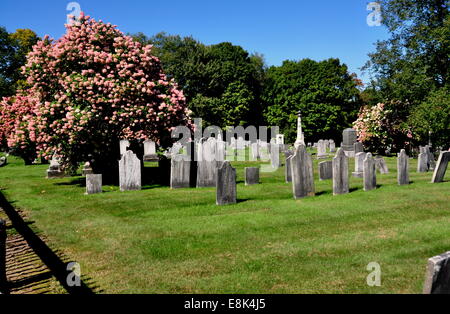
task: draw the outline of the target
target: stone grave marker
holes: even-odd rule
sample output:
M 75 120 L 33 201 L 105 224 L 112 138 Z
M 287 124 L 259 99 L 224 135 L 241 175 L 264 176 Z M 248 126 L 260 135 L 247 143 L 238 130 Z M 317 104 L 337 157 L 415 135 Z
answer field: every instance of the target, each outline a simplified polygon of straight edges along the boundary
M 355 170 L 352 174 L 353 177 L 362 178 L 363 178 L 363 166 L 364 160 L 366 156 L 366 153 L 362 152 L 360 152 L 355 154 Z
M 345 154 L 344 150 L 341 148 L 339 148 L 332 162 L 333 174 L 333 194 L 336 195 L 345 194 L 349 193 L 348 162 L 348 158 Z
M 407 185 L 410 183 L 409 180 L 409 158 L 404 149 L 402 149 L 397 158 L 397 180 L 399 185 Z
M 86 174 L 86 194 L 93 194 L 102 193 L 102 174 Z
M 141 179 L 141 163 L 135 154 L 131 151 L 126 151 L 122 156 L 119 162 L 119 176 L 120 190 L 125 191 L 140 190 L 142 182 Z
M 170 187 L 171 189 L 186 188 L 190 188 L 190 179 L 191 161 L 189 156 L 182 154 L 173 155 L 171 160 Z
M 424 286 L 423 291 L 424 294 L 450 294 L 450 251 L 445 253 L 431 258 L 428 261 Z
M 371 153 L 367 153 L 365 159 L 364 158 L 363 171 L 363 179 L 364 191 L 368 191 L 376 189 L 376 172 L 375 161 L 373 158 Z
M 329 180 L 333 178 L 333 170 L 332 161 L 323 161 L 325 162 L 320 162 L 318 166 L 319 166 L 319 177 L 320 181 Z
M 259 172 L 260 174 L 260 169 L 257 167 L 248 167 L 246 168 L 245 169 L 245 185 L 247 186 L 259 184 L 259 179 L 260 177 Z
M 311 155 L 307 153 L 305 145 L 300 144 L 291 158 L 291 164 L 293 195 L 295 199 L 298 199 L 306 197 L 315 195 L 315 191 L 313 171 L 313 165 Z
M 230 162 L 225 161 L 220 168 L 219 167 L 217 172 L 216 189 L 216 205 L 224 205 L 233 204 L 237 203 L 236 180 L 236 169 L 231 166 Z
M 445 152 L 443 151 L 441 152 L 437 162 L 436 167 L 434 171 L 432 179 L 432 183 L 438 183 L 443 182 L 450 158 L 450 150 Z

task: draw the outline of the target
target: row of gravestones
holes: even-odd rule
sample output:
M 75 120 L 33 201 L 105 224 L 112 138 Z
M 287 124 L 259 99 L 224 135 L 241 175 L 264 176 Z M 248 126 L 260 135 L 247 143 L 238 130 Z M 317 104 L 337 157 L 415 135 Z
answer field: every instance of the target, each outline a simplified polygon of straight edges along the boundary
M 305 145 L 300 145 L 295 152 L 286 153 L 286 182 L 292 182 L 293 192 L 294 198 L 297 199 L 315 195 L 314 179 L 313 174 L 313 165 L 311 156 L 307 151 Z M 319 163 L 319 176 L 320 180 L 333 179 L 333 194 L 336 195 L 349 193 L 349 178 L 348 174 L 349 164 L 349 159 L 342 148 L 339 148 L 333 160 Z M 369 191 L 376 188 L 376 170 L 378 169 L 382 175 L 389 172 L 386 162 L 383 158 L 374 158 L 371 153 L 361 153 L 356 154 L 355 163 L 355 171 L 352 176 L 363 178 L 364 191 Z M 398 185 L 404 185 L 409 184 L 409 158 L 403 149 L 397 159 L 397 163 Z M 442 182 L 450 159 L 450 151 L 448 152 L 441 152 L 433 175 L 432 182 L 437 183 Z

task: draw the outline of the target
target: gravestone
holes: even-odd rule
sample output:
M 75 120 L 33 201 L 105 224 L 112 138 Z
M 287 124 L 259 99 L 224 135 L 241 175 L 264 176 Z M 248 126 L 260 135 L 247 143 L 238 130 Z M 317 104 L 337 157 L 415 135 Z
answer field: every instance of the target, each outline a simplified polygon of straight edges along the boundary
M 291 183 L 292 181 L 292 171 L 291 160 L 293 155 L 290 155 L 290 156 L 286 158 L 285 173 L 285 179 L 286 183 Z
M 144 162 L 155 162 L 159 161 L 159 158 L 156 152 L 156 143 L 150 140 L 146 140 L 145 142 L 144 140 L 144 156 L 143 158 Z
M 191 162 L 191 157 L 183 154 L 177 154 L 172 156 L 171 162 L 170 185 L 170 189 L 187 188 L 191 187 L 190 186 Z
M 6 165 L 7 163 L 7 157 L 3 156 L 1 157 L 0 158 L 0 167 L 2 167 Z
M 344 150 L 341 148 L 339 148 L 332 162 L 333 180 L 333 194 L 336 195 L 345 194 L 349 193 L 348 162 L 348 158 L 345 154 Z
M 354 145 L 357 141 L 357 131 L 351 128 L 348 128 L 343 131 L 343 142 L 341 146 L 348 157 L 354 157 L 355 153 L 354 149 Z
M 260 169 L 256 167 L 247 167 L 249 168 L 245 168 L 245 184 L 246 186 L 259 184 L 259 175 Z
M 354 144 L 354 149 L 355 155 L 358 153 L 364 152 L 364 147 L 362 143 L 361 142 L 357 142 L 355 143 Z
M 259 145 L 256 141 L 256 143 L 252 143 L 251 146 L 252 161 L 258 161 L 260 158 L 259 149 Z
M 423 291 L 424 294 L 450 294 L 450 251 L 443 254 L 429 259 L 427 267 L 425 281 Z
M 428 163 L 428 157 L 429 157 L 427 153 L 421 149 L 422 151 L 418 156 L 417 172 L 420 173 L 428 172 L 429 168 Z
M 432 179 L 432 183 L 438 183 L 443 182 L 450 158 L 450 150 L 445 152 L 443 151 L 441 152 L 436 165 Z
M 130 148 L 130 142 L 127 140 L 120 140 L 119 144 L 120 146 L 120 154 L 121 156 L 126 153 L 126 152 L 128 148 L 129 146 Z
M 220 168 L 219 167 L 217 172 L 216 189 L 216 205 L 222 205 L 234 204 L 237 202 L 236 181 L 236 169 L 234 169 L 228 161 L 225 161 Z
M 375 160 L 375 164 L 376 168 L 380 173 L 381 174 L 385 174 L 389 173 L 389 170 L 387 166 L 386 162 L 383 157 L 377 157 L 373 160 Z
M 47 171 L 47 177 L 48 179 L 57 178 L 62 178 L 65 176 L 65 172 L 61 170 L 59 159 L 55 157 L 53 157 L 50 162 L 49 168 Z
M 245 141 L 243 137 L 238 137 L 237 141 L 236 142 L 236 148 L 239 150 L 244 150 L 245 148 Z
M 318 166 L 319 168 L 319 177 L 320 181 L 329 180 L 333 178 L 333 172 L 332 161 L 323 161 L 325 162 L 320 162 Z
M 86 176 L 88 174 L 94 174 L 93 170 L 90 164 L 90 162 L 86 162 L 83 167 L 82 172 L 82 176 Z
M 135 154 L 131 151 L 126 151 L 122 156 L 119 162 L 119 176 L 120 190 L 124 191 L 141 190 L 141 163 Z
M 276 137 L 276 144 L 280 145 L 284 145 L 285 144 L 284 139 L 285 141 L 285 138 L 283 134 L 278 134 Z
M 291 170 L 293 193 L 294 198 L 297 199 L 303 198 L 309 196 L 314 196 L 315 192 L 313 170 L 313 165 L 311 155 L 307 153 L 305 145 L 300 144 L 291 158 Z
M 281 166 L 280 161 L 280 153 L 279 146 L 276 144 L 270 143 L 270 154 L 271 164 L 272 168 L 277 169 Z
M 336 145 L 334 141 L 335 140 L 330 140 L 329 143 L 330 149 L 330 153 L 335 153 L 336 151 Z
M 318 159 L 322 159 L 327 158 L 326 148 L 326 144 L 324 140 L 319 140 L 317 148 L 317 157 Z
M 428 154 L 428 164 L 429 170 L 434 170 L 436 166 L 436 162 L 433 154 L 430 150 L 430 146 L 427 145 L 426 148 L 425 152 Z
M 86 194 L 93 194 L 102 193 L 102 174 L 86 174 Z
M 353 177 L 363 178 L 363 168 L 364 160 L 366 156 L 366 153 L 362 152 L 358 152 L 360 153 L 355 154 L 355 170 L 352 174 Z
M 373 158 L 371 153 L 367 153 L 365 159 L 364 158 L 363 171 L 363 181 L 364 191 L 368 191 L 376 189 L 376 172 L 375 161 Z
M 210 187 L 215 187 L 216 185 L 217 167 L 223 162 L 217 162 L 215 159 L 216 154 L 215 149 L 216 149 L 214 140 L 202 138 L 199 142 L 197 146 L 198 149 L 197 154 L 197 188 Z
M 410 183 L 409 180 L 409 158 L 404 149 L 402 149 L 397 158 L 397 180 L 399 185 L 407 185 Z

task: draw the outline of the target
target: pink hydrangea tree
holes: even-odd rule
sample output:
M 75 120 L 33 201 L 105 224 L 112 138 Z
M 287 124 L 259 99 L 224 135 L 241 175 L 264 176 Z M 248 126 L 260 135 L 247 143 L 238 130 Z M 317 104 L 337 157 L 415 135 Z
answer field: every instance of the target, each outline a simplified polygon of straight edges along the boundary
M 111 172 L 111 167 L 116 167 L 119 156 L 119 141 L 124 138 L 136 143 L 146 139 L 153 140 L 163 147 L 169 145 L 171 141 L 170 134 L 172 129 L 180 124 L 193 127 L 184 95 L 173 80 L 168 80 L 162 69 L 160 61 L 152 54 L 152 45 L 145 46 L 120 32 L 116 26 L 93 19 L 82 14 L 75 23 L 66 26 L 67 32 L 63 37 L 55 41 L 47 37 L 37 43 L 29 54 L 23 70 L 30 87 L 27 93 L 38 100 L 33 111 L 34 115 L 33 122 L 28 124 L 28 132 L 33 135 L 38 153 L 48 159 L 55 154 L 60 157 L 64 166 L 75 169 L 80 162 L 90 160 L 96 173 Z
M 409 149 L 413 139 L 413 135 L 410 129 L 406 123 L 407 116 L 406 112 L 409 105 L 396 101 L 392 101 L 387 104 L 380 103 L 374 106 L 366 106 L 361 108 L 357 119 L 353 124 L 354 128 L 358 134 L 358 140 L 362 142 L 374 152 L 383 153 L 388 149 L 399 152 L 402 149 Z
M 19 156 L 24 159 L 26 165 L 31 164 L 37 156 L 36 151 L 34 127 L 34 110 L 38 102 L 37 98 L 19 94 L 13 97 L 4 97 L 0 104 L 0 140 L 2 148 L 9 148 L 12 153 Z

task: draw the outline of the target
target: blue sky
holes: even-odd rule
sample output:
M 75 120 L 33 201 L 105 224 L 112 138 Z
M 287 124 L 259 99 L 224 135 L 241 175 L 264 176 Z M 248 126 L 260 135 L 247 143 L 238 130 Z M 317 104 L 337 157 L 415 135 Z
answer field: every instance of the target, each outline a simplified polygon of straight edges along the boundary
M 388 35 L 384 27 L 369 27 L 366 20 L 369 13 L 366 8 L 370 1 L 362 0 L 324 0 L 320 1 L 304 0 L 281 0 L 277 1 L 257 0 L 228 0 L 224 1 L 210 0 L 180 0 L 160 1 L 138 0 L 121 1 L 103 0 L 78 0 L 82 10 L 95 18 L 118 25 L 120 31 L 133 33 L 141 31 L 149 35 L 164 31 L 170 34 L 190 35 L 206 44 L 213 44 L 228 41 L 241 46 L 250 52 L 257 52 L 263 54 L 268 65 L 280 65 L 285 59 L 296 60 L 307 58 L 321 60 L 336 56 L 349 66 L 351 72 L 355 72 L 367 82 L 368 76 L 361 76 L 359 69 L 368 59 L 367 54 L 374 50 L 374 43 L 378 40 L 386 39 Z M 11 32 L 18 28 L 30 28 L 41 36 L 48 34 L 57 39 L 65 32 L 64 25 L 68 12 L 65 7 L 72 1 L 64 0 L 0 0 L 0 26 L 6 27 Z

